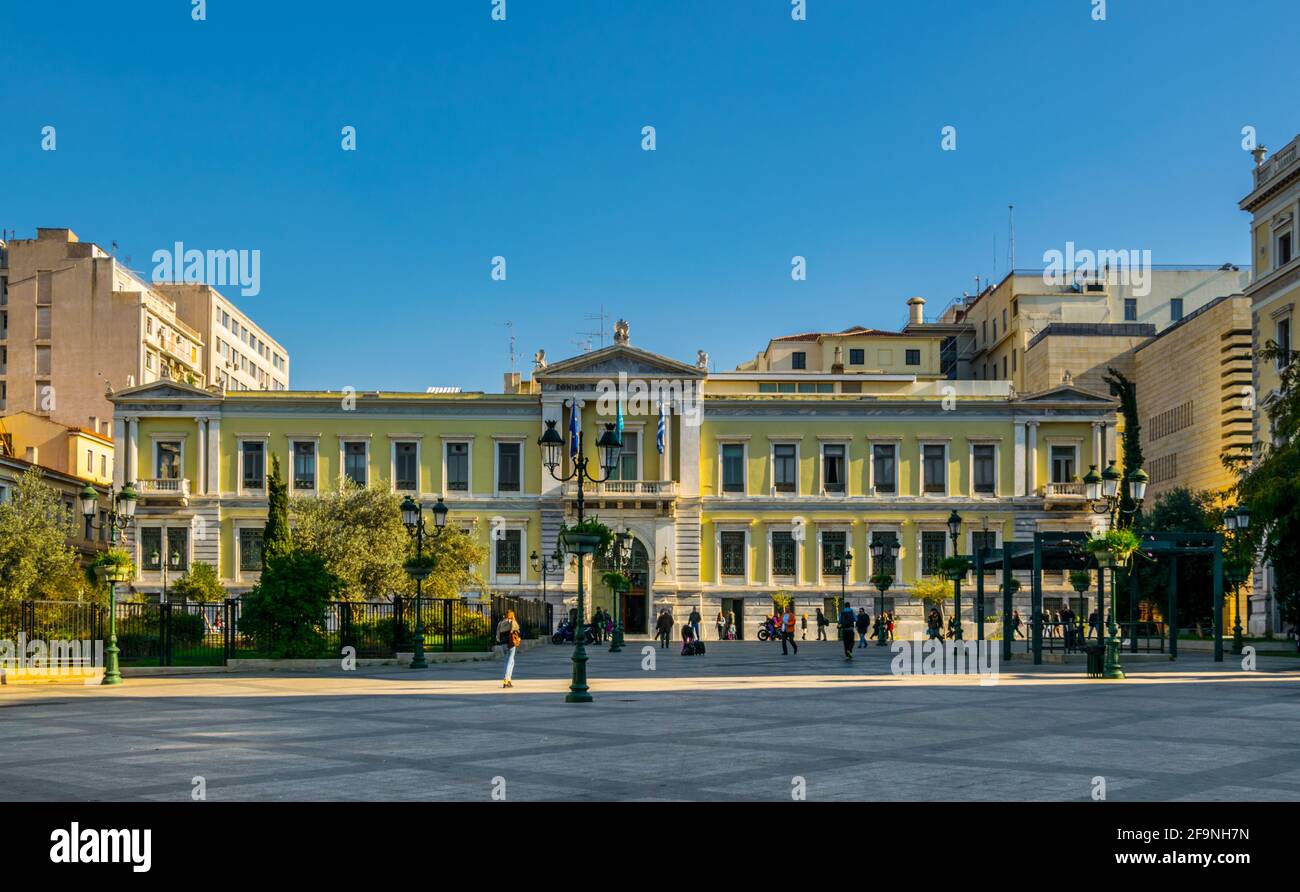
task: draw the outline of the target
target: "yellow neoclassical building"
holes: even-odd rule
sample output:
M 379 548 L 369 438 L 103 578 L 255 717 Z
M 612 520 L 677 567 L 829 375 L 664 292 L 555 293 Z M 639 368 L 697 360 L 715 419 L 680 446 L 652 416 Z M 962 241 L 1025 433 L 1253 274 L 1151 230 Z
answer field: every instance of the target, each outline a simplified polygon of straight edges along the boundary
M 246 591 L 257 580 L 270 457 L 278 457 L 293 497 L 312 497 L 345 477 L 412 495 L 428 506 L 441 497 L 451 508 L 450 522 L 468 530 L 489 549 L 488 567 L 479 568 L 491 589 L 572 606 L 578 585 L 572 560 L 543 575 L 530 557 L 552 554 L 561 525 L 574 517 L 576 485 L 555 480 L 543 465 L 537 442 L 547 420 L 568 432 L 575 406 L 594 468 L 596 434 L 623 409 L 623 450 L 611 479 L 585 489 L 587 513 L 634 536 L 630 590 L 620 603 L 630 635 L 647 634 L 660 608 L 669 606 L 680 623 L 697 607 L 709 633 L 720 610 L 733 613 L 745 637 L 751 637 L 781 590 L 810 616 L 843 591 L 853 603 L 876 604 L 868 548 L 877 536 L 901 545 L 887 604 L 906 622 L 919 619 L 920 607 L 908 596 L 913 583 L 953 550 L 946 522 L 954 509 L 964 518 L 957 549 L 1031 538 L 1036 530 L 1088 530 L 1105 522 L 1084 503 L 1081 479 L 1091 464 L 1104 468 L 1115 454 L 1116 404 L 1110 397 L 1068 385 L 1037 393 L 1014 393 L 1006 381 L 951 381 L 941 371 L 938 338 L 860 329 L 774 340 L 760 359 L 732 372 L 709 372 L 706 353 L 686 363 L 633 346 L 626 324 L 620 324 L 614 345 L 552 364 L 539 353 L 531 380 L 508 375 L 503 393 L 212 392 L 175 382 L 156 382 L 115 393 L 116 485 L 132 480 L 143 496 L 128 546 L 136 550 L 139 591 L 157 591 L 163 581 L 152 554 L 178 554 L 182 570 L 197 559 L 215 564 L 232 592 Z M 1045 607 L 1051 610 L 1071 591 L 1059 575 L 1045 579 Z M 594 605 L 610 606 L 611 593 L 588 564 Z M 1028 607 L 1028 585 L 1017 600 Z

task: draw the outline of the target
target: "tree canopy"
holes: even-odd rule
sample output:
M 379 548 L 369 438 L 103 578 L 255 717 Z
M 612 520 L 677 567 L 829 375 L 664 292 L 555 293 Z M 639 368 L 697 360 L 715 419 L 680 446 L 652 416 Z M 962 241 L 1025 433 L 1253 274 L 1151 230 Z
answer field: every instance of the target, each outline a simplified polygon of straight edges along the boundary
M 0 504 L 0 601 L 80 598 L 91 592 L 82 571 L 77 550 L 67 543 L 79 532 L 78 520 L 66 508 L 57 489 L 45 482 L 39 469 L 33 465 L 17 480 L 8 501 Z

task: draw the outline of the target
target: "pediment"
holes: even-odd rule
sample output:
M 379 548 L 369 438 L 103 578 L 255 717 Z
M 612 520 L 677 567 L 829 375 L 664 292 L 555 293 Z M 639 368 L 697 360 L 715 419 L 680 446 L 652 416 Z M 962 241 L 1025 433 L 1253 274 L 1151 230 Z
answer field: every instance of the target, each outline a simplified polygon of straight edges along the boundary
M 631 377 L 704 378 L 708 370 L 625 344 L 615 344 L 604 348 L 557 362 L 535 371 L 534 378 L 544 385 L 562 380 L 593 380 L 616 377 L 621 373 Z
M 196 401 L 213 401 L 222 399 L 224 395 L 177 381 L 161 380 L 115 391 L 108 397 L 112 402 L 135 401 Z
M 1070 385 L 1063 385 L 1052 389 L 1031 394 L 1021 395 L 1017 401 L 1023 403 L 1072 403 L 1098 405 L 1108 405 L 1118 402 L 1115 398 Z

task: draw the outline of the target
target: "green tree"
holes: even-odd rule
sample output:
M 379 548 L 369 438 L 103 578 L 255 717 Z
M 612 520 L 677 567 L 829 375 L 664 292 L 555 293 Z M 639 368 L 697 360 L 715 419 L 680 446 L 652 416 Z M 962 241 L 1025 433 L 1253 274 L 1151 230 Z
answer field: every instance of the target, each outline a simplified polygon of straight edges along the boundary
M 1251 523 L 1245 534 L 1250 547 L 1272 566 L 1273 591 L 1285 624 L 1300 625 L 1300 353 L 1281 348 L 1271 340 L 1255 356 L 1258 363 L 1284 363 L 1279 390 L 1267 399 L 1262 407 L 1268 422 L 1269 440 L 1255 443 L 1252 450 L 1225 452 L 1222 457 L 1225 465 L 1237 474 L 1236 494 L 1239 501 L 1250 507 Z
M 84 596 L 90 591 L 81 568 L 77 550 L 67 543 L 78 534 L 78 522 L 63 505 L 59 492 L 44 481 L 40 470 L 33 465 L 18 479 L 7 502 L 0 504 L 0 602 L 34 599 L 76 599 Z
M 294 498 L 290 503 L 290 514 L 294 521 L 294 548 L 319 556 L 332 574 L 342 580 L 341 597 L 350 600 L 380 600 L 396 592 L 405 592 L 410 581 L 404 570 L 404 563 L 411 547 L 408 534 L 401 520 L 399 495 L 387 490 L 361 487 L 345 476 L 336 490 L 313 497 Z
M 289 523 L 289 509 L 287 485 L 281 474 L 280 465 L 277 457 L 273 455 L 267 483 L 268 501 L 268 515 L 263 534 L 262 561 L 264 570 L 268 559 L 287 553 L 293 548 Z
M 344 582 L 328 570 L 324 560 L 317 555 L 301 551 L 293 551 L 269 559 L 257 585 L 241 599 L 240 630 L 253 636 L 258 651 L 272 658 L 318 658 L 325 655 L 324 623 L 327 604 L 338 597 Z
M 1139 531 L 1213 533 L 1221 527 L 1223 512 L 1218 506 L 1219 497 L 1211 491 L 1192 491 L 1185 487 L 1178 487 L 1161 495 L 1141 518 L 1138 527 Z M 1198 625 L 1213 626 L 1213 608 L 1212 557 L 1198 555 L 1181 555 L 1177 559 L 1178 622 L 1180 627 Z M 1151 604 L 1163 614 L 1167 613 L 1170 566 L 1169 557 L 1152 561 L 1135 557 L 1131 569 L 1139 578 L 1139 600 Z M 1129 587 L 1122 578 L 1118 593 L 1120 615 L 1128 618 Z
M 455 598 L 472 590 L 485 591 L 486 584 L 480 573 L 470 568 L 483 566 L 488 558 L 488 550 L 460 529 L 447 526 L 441 534 L 431 540 L 426 536 L 425 553 L 432 554 L 436 561 L 434 571 L 423 583 L 424 596 L 432 598 Z M 403 593 L 413 596 L 415 592 L 414 582 L 408 576 L 404 581 Z M 409 554 L 414 555 L 414 542 L 410 546 Z
M 1141 515 L 1134 512 L 1134 503 L 1130 495 L 1127 483 L 1129 472 L 1143 467 L 1144 459 L 1141 443 L 1141 426 L 1139 418 L 1135 384 L 1113 367 L 1108 367 L 1108 375 L 1102 379 L 1110 386 L 1111 394 L 1119 398 L 1121 415 L 1124 419 L 1122 464 L 1120 468 L 1123 478 L 1120 483 L 1120 513 L 1118 523 L 1121 527 L 1132 526 Z
M 912 596 L 922 601 L 927 609 L 932 608 L 938 608 L 941 614 L 946 614 L 946 602 L 954 598 L 953 582 L 937 575 L 923 577 L 915 581 L 913 585 Z
M 215 565 L 196 560 L 185 575 L 171 586 L 171 594 L 173 598 L 207 603 L 224 600 L 228 594 L 220 579 Z

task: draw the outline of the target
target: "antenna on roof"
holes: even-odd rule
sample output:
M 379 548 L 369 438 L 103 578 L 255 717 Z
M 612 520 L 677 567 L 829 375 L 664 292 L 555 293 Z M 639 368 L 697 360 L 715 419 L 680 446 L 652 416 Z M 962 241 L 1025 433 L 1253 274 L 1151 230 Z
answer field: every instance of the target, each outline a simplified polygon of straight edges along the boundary
M 1014 273 L 1015 267 L 1015 237 L 1014 214 L 1014 204 L 1008 204 L 1009 216 L 1009 273 Z
M 593 332 L 587 331 L 581 331 L 577 334 L 590 338 L 595 337 L 599 338 L 601 348 L 605 347 L 605 324 L 609 316 L 605 311 L 602 302 L 599 313 L 592 314 L 592 313 L 585 314 L 584 318 L 588 320 L 599 321 L 599 326 L 598 331 Z M 589 340 L 586 350 L 591 350 Z
M 516 337 L 514 333 L 514 326 L 512 320 L 507 320 L 504 324 L 509 333 L 509 353 L 510 369 L 512 373 L 517 370 Z

